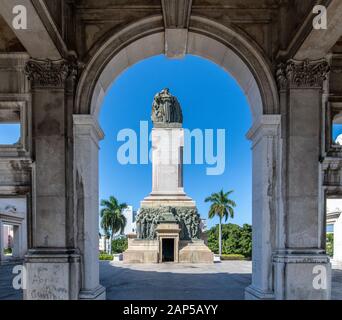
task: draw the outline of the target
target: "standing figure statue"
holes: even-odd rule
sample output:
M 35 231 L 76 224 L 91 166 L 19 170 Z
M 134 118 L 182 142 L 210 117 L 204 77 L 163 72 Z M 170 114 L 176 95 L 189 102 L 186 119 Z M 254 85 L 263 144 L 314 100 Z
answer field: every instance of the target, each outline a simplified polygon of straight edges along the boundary
M 191 234 L 191 238 L 194 239 L 198 239 L 199 237 L 199 227 L 200 221 L 199 217 L 196 212 L 194 212 L 192 213 Z
M 187 211 L 184 216 L 184 222 L 186 229 L 187 234 L 186 237 L 190 239 L 192 238 L 192 229 L 191 231 L 192 219 L 191 212 L 189 211 Z
M 183 116 L 181 108 L 179 103 L 176 97 L 172 96 L 167 88 L 160 91 L 162 92 L 157 93 L 154 99 L 152 107 L 152 120 L 155 125 L 162 124 L 169 124 L 176 123 L 183 124 Z
M 151 231 L 153 224 L 152 225 L 153 217 L 153 216 L 149 214 L 149 215 L 146 216 L 147 225 L 146 226 L 146 239 L 151 239 Z

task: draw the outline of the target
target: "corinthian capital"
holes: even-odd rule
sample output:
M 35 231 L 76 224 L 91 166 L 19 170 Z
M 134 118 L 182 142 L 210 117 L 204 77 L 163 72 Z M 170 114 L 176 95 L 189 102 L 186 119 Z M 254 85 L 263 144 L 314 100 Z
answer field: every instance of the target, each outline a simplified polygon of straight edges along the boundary
M 279 64 L 276 75 L 278 84 L 280 90 L 284 90 L 288 88 L 322 88 L 323 82 L 326 78 L 330 70 L 329 63 L 325 60 L 312 61 L 306 60 L 302 61 L 290 60 L 286 63 Z
M 32 59 L 27 62 L 25 68 L 25 72 L 28 77 L 28 79 L 32 81 L 33 86 L 37 88 L 63 88 L 65 84 L 66 79 L 70 76 L 75 77 L 77 73 L 77 64 L 72 61 L 62 60 L 53 61 L 48 59 L 49 60 L 36 60 Z

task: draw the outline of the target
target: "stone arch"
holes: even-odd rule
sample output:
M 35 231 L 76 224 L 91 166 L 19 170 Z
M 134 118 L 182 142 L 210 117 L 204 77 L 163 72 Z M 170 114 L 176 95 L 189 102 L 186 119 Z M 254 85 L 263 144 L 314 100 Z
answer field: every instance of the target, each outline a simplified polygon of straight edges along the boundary
M 199 56 L 212 61 L 223 68 L 235 78 L 247 96 L 253 119 L 253 125 L 247 136 L 253 143 L 253 202 L 252 206 L 253 216 L 253 257 L 253 282 L 246 292 L 248 297 L 269 298 L 274 297 L 274 279 L 272 265 L 272 253 L 276 245 L 276 233 L 278 229 L 275 218 L 280 210 L 281 189 L 279 180 L 281 167 L 280 133 L 279 99 L 275 82 L 270 65 L 253 40 L 243 35 L 236 29 L 228 28 L 201 17 L 192 16 L 188 32 L 187 53 Z M 81 294 L 96 291 L 99 277 L 94 276 L 98 271 L 98 261 L 94 258 L 97 253 L 96 245 L 98 234 L 94 227 L 98 225 L 94 219 L 94 213 L 98 207 L 98 140 L 102 138 L 103 134 L 97 123 L 100 108 L 106 91 L 118 75 L 137 62 L 149 57 L 165 53 L 165 34 L 161 16 L 155 16 L 131 25 L 93 47 L 89 55 L 89 60 L 81 76 L 76 94 L 74 122 L 74 156 L 75 170 L 82 178 L 85 191 L 84 197 L 88 202 L 84 209 L 84 232 L 87 236 L 84 241 L 83 280 Z
M 192 54 L 210 60 L 220 66 L 235 78 L 247 96 L 254 120 L 258 119 L 263 114 L 277 114 L 279 110 L 279 102 L 276 83 L 274 79 L 270 65 L 253 40 L 235 29 L 226 27 L 204 18 L 192 16 L 187 41 L 187 54 Z M 162 18 L 158 16 L 146 19 L 129 26 L 111 37 L 107 41 L 103 41 L 93 47 L 89 55 L 91 57 L 81 77 L 76 96 L 76 113 L 98 115 L 103 98 L 109 86 L 114 82 L 116 77 L 132 65 L 146 58 L 165 53 L 165 30 L 159 26 Z

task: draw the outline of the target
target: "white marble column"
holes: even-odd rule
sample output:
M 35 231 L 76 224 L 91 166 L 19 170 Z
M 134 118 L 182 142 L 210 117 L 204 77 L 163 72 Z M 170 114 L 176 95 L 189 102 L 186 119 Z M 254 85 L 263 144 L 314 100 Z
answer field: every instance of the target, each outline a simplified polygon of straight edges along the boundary
M 30 300 L 64 300 L 77 299 L 79 291 L 79 261 L 80 257 L 77 250 L 69 240 L 70 235 L 68 217 L 74 213 L 68 207 L 69 194 L 68 190 L 69 186 L 67 175 L 69 165 L 67 161 L 69 151 L 68 146 L 69 137 L 67 128 L 70 124 L 68 120 L 70 109 L 66 107 L 66 95 L 67 83 L 74 73 L 76 67 L 68 61 L 64 60 L 53 61 L 47 60 L 29 60 L 25 67 L 25 72 L 31 82 L 32 90 L 32 121 L 33 157 L 34 161 L 32 177 L 32 201 L 33 205 L 30 226 L 30 248 L 25 258 L 25 265 L 27 272 L 27 288 L 24 292 L 24 298 Z
M 280 125 L 281 115 L 263 115 L 254 125 L 246 136 L 252 141 L 253 163 L 253 183 L 252 206 L 252 217 L 253 233 L 252 242 L 253 246 L 252 255 L 252 267 L 253 271 L 252 276 L 252 284 L 247 288 L 245 293 L 246 299 L 274 299 L 273 286 L 272 253 L 275 245 L 276 229 L 276 216 L 277 180 L 277 171 L 279 167 Z
M 105 288 L 99 284 L 99 181 L 98 177 L 99 173 L 98 161 L 99 141 L 103 139 L 104 135 L 97 122 L 91 115 L 73 115 L 74 135 L 74 162 L 75 210 L 77 218 L 78 230 L 78 245 L 81 251 L 82 260 L 81 277 L 82 281 L 79 299 L 105 299 Z
M 286 125 L 284 133 L 286 140 L 284 151 L 285 155 L 285 186 L 284 190 L 285 206 L 284 224 L 285 228 L 285 240 L 283 245 L 279 245 L 273 255 L 275 278 L 275 295 L 277 299 L 299 300 L 316 299 L 330 299 L 331 268 L 329 259 L 325 251 L 325 216 L 323 212 L 323 207 L 320 203 L 321 187 L 319 173 L 320 165 L 319 161 L 320 157 L 322 100 L 323 84 L 328 71 L 328 65 L 324 60 L 318 61 L 298 61 L 290 60 L 279 68 L 277 75 L 279 84 L 282 107 L 286 116 Z

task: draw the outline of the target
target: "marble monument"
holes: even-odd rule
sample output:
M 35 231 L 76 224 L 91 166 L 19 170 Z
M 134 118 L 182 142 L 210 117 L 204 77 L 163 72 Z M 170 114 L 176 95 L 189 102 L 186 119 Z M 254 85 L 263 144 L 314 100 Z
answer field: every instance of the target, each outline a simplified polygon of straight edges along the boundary
M 184 143 L 183 116 L 181 107 L 176 97 L 172 96 L 168 89 L 164 89 L 154 97 L 152 109 L 152 120 L 154 127 L 152 131 L 152 192 L 142 201 L 137 220 L 137 233 L 129 236 L 128 248 L 124 253 L 124 263 L 147 263 L 170 262 L 209 263 L 213 262 L 213 254 L 201 239 L 200 224 L 201 220 L 196 207 L 196 203 L 184 193 L 183 180 L 183 155 Z

